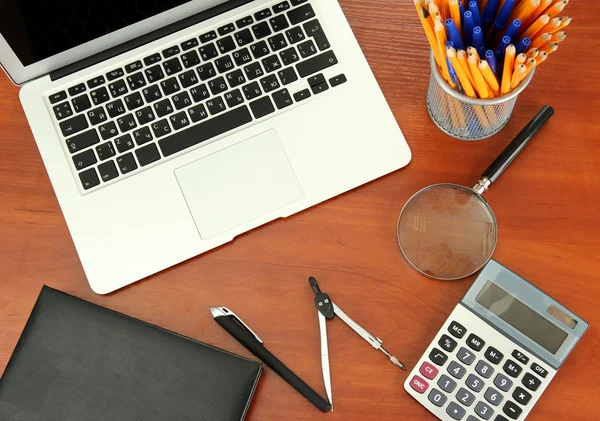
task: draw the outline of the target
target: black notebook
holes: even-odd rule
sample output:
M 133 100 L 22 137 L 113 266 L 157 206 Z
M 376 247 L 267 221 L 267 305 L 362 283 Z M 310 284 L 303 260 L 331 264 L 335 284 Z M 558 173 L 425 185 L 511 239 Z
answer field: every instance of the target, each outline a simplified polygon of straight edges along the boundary
M 0 382 L 0 420 L 5 421 L 193 421 L 238 421 L 244 419 L 262 370 L 262 364 L 232 354 L 74 297 L 45 286 L 41 292 L 19 341 Z

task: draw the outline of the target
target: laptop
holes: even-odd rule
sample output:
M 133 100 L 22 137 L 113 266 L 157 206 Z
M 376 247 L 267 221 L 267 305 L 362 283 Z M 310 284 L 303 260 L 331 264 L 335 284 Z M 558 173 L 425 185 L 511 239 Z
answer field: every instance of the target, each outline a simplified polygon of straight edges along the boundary
M 407 165 L 412 155 L 337 1 L 333 0 L 103 0 L 63 0 L 57 1 L 3 0 L 0 4 L 0 63 L 11 79 L 21 87 L 20 99 L 92 290 L 103 295 L 230 241 L 239 235 L 278 218 L 284 218 Z

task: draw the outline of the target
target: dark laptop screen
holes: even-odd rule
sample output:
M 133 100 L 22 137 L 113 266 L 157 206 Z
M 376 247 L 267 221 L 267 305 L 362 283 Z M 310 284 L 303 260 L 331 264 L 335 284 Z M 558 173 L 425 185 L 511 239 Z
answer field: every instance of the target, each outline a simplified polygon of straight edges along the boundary
M 0 32 L 6 40 L 24 66 L 29 65 L 75 47 L 186 3 L 191 0 L 0 0 Z

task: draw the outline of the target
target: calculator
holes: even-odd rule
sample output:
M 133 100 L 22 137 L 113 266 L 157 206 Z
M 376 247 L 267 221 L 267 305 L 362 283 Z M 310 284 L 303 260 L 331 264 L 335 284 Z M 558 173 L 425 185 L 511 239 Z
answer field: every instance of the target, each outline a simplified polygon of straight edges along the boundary
M 461 301 L 453 311 L 408 377 L 404 385 L 407 392 L 438 418 L 445 421 L 501 421 L 524 420 L 588 327 L 586 322 L 527 281 L 495 261 L 490 260 Z

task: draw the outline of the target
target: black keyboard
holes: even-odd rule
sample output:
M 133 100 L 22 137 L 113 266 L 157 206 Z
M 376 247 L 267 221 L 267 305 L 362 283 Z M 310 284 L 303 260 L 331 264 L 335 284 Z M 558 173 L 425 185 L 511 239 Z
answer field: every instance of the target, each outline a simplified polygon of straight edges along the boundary
M 311 3 L 306 0 L 275 1 L 274 5 L 237 18 L 210 31 L 204 31 L 176 45 L 168 45 L 158 51 L 63 89 L 49 94 L 47 98 L 83 190 L 95 190 L 175 155 L 225 133 L 275 115 L 290 106 L 346 82 L 345 74 L 327 70 L 331 77 L 325 78 L 323 71 L 339 63 Z M 294 93 L 285 86 L 293 83 Z

